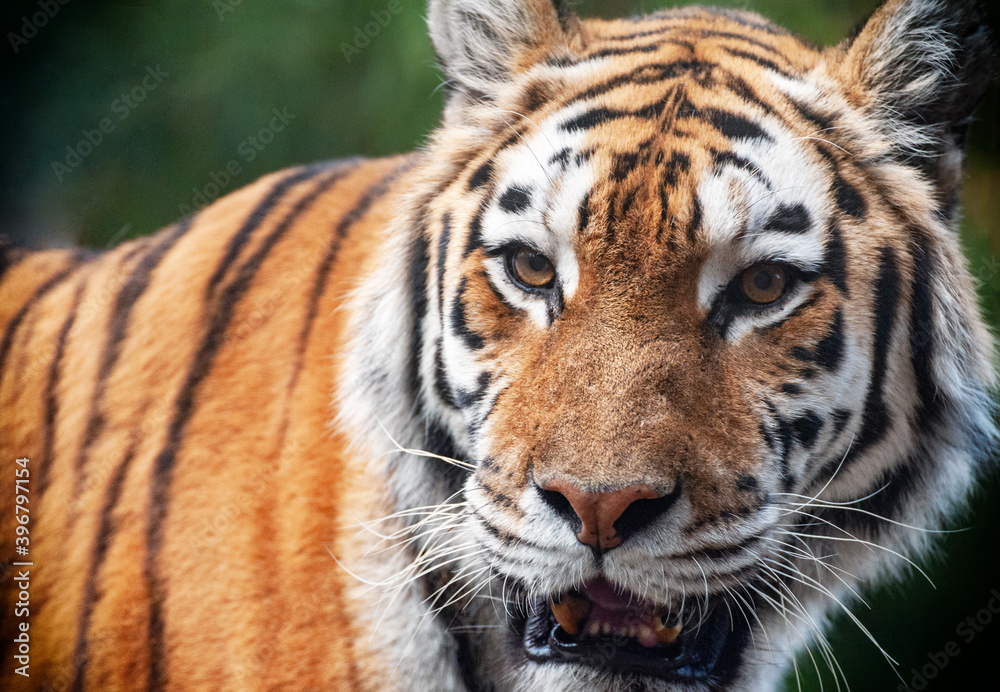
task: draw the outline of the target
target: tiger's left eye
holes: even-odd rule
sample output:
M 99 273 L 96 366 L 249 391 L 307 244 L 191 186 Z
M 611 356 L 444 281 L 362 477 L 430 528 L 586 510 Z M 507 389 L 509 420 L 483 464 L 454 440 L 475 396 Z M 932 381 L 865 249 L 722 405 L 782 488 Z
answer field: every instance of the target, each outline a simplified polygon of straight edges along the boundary
M 741 278 L 741 286 L 744 296 L 752 302 L 761 305 L 772 304 L 783 296 L 789 283 L 789 277 L 787 269 L 779 263 L 762 263 L 751 267 L 744 272 Z
M 509 271 L 516 282 L 529 289 L 542 289 L 551 287 L 555 277 L 555 269 L 551 261 L 544 255 L 526 246 L 520 246 L 509 256 L 508 267 Z

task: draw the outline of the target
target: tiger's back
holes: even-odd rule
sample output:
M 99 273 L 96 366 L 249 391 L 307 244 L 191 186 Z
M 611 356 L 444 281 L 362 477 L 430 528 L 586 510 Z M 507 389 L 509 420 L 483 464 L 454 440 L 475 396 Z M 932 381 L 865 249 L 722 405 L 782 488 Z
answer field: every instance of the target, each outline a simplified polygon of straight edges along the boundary
M 172 682 L 186 689 L 210 689 L 222 679 L 245 688 L 349 686 L 353 671 L 350 630 L 339 595 L 343 576 L 327 551 L 336 539 L 341 495 L 351 484 L 343 477 L 341 440 L 328 433 L 330 391 L 342 319 L 340 303 L 368 262 L 392 208 L 388 200 L 409 163 L 405 158 L 295 169 L 270 176 L 168 229 L 95 257 L 67 251 L 32 252 L 9 267 L 0 286 L 3 330 L 0 451 L 4 458 L 29 458 L 30 685 L 100 689 L 155 688 L 169 659 Z M 14 494 L 2 493 L 2 555 L 14 555 Z M 4 610 L 13 614 L 20 589 L 5 578 Z M 15 639 L 16 619 L 4 617 L 4 645 Z M 10 665 L 3 668 L 6 689 L 19 682 Z

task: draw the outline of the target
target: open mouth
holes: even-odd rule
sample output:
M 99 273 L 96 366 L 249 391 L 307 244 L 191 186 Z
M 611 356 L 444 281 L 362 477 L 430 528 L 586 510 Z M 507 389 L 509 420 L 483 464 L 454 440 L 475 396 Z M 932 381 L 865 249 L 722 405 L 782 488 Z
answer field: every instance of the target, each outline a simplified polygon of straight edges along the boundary
M 575 663 L 607 670 L 648 675 L 679 682 L 711 681 L 724 682 L 732 677 L 749 636 L 748 626 L 735 608 L 731 608 L 720 598 L 703 600 L 692 607 L 690 602 L 682 615 L 619 588 L 601 577 L 590 581 L 545 603 L 535 603 L 524 624 L 523 645 L 528 658 L 537 662 Z

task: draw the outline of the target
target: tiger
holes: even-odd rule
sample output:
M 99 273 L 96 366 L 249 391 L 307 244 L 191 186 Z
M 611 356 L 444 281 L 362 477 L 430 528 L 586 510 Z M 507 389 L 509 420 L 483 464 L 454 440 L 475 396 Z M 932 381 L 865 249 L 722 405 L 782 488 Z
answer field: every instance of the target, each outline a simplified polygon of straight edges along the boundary
M 990 79 L 991 43 L 976 4 L 954 0 L 890 0 L 835 47 L 819 48 L 751 12 L 688 6 L 620 20 L 582 19 L 563 3 L 546 0 L 429 0 L 427 25 L 448 89 L 441 124 L 416 153 L 300 166 L 266 176 L 157 233 L 103 251 L 0 249 L 0 455 L 18 490 L 0 492 L 0 555 L 4 558 L 1 686 L 13 690 L 337 690 L 763 692 L 777 690 L 806 648 L 834 667 L 825 623 L 856 603 L 861 588 L 893 580 L 918 562 L 988 468 L 997 442 L 993 348 L 956 233 L 964 137 Z

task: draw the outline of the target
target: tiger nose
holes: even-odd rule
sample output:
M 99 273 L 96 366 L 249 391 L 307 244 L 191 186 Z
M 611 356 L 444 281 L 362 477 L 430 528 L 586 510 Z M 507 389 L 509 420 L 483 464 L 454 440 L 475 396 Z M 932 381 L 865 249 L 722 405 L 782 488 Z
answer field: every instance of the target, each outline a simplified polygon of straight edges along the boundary
M 579 525 L 578 540 L 599 554 L 618 545 L 631 534 L 648 525 L 669 509 L 678 496 L 679 487 L 665 495 L 644 484 L 634 484 L 619 490 L 595 492 L 584 490 L 564 479 L 550 481 L 539 486 L 542 499 L 569 522 Z

